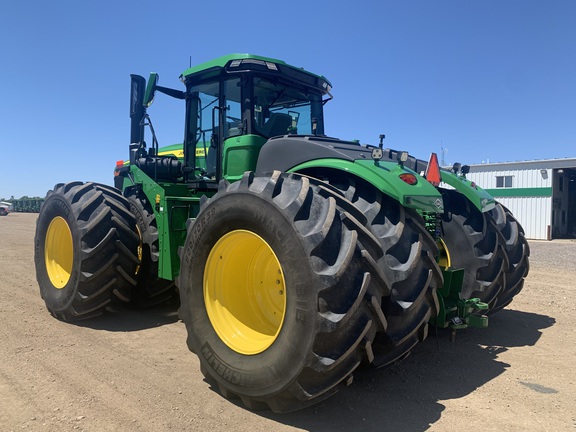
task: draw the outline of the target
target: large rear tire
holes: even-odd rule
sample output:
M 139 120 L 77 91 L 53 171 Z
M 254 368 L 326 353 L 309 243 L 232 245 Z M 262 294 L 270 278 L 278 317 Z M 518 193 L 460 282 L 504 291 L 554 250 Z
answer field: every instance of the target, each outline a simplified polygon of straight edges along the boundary
M 524 284 L 524 281 L 529 271 L 529 261 L 530 249 L 522 227 L 509 210 L 501 204 L 497 203 L 495 208 L 489 212 L 503 238 L 506 257 L 504 270 L 505 274 L 505 286 L 497 298 L 490 312 L 495 313 L 507 306 L 522 289 Z
M 383 254 L 378 261 L 379 268 L 385 275 L 391 286 L 391 296 L 384 299 L 382 307 L 388 319 L 387 334 L 378 334 L 374 344 L 375 359 L 373 363 L 378 367 L 387 365 L 407 355 L 418 342 L 424 340 L 428 333 L 428 321 L 438 314 L 438 302 L 435 289 L 442 286 L 443 281 L 440 269 L 435 259 L 438 249 L 433 238 L 426 230 L 424 220 L 416 211 L 402 206 L 395 200 L 384 194 L 372 185 L 358 178 L 332 175 L 327 177 L 330 184 L 339 190 L 365 215 L 367 226 L 379 241 Z
M 149 201 L 141 190 L 129 190 L 127 196 L 132 214 L 135 216 L 140 241 L 139 252 L 140 264 L 137 270 L 136 276 L 137 284 L 132 296 L 131 304 L 138 307 L 148 307 L 157 305 L 173 299 L 177 297 L 177 293 L 174 282 L 158 277 L 159 245 L 158 229 L 156 219 L 152 208 Z
M 181 297 L 180 315 L 186 325 L 189 349 L 198 355 L 204 375 L 217 386 L 225 397 L 239 397 L 250 409 L 269 408 L 277 412 L 293 411 L 320 401 L 334 393 L 338 384 L 348 379 L 361 362 L 373 360 L 372 342 L 377 331 L 386 331 L 387 322 L 381 307 L 383 296 L 390 292 L 375 263 L 381 253 L 377 240 L 357 221 L 363 216 L 343 198 L 298 175 L 285 175 L 275 172 L 269 177 L 256 177 L 250 172 L 234 185 L 222 182 L 216 195 L 203 204 L 199 215 L 189 226 L 185 245 L 180 249 L 181 271 L 177 281 Z
M 137 255 L 138 237 L 135 231 L 135 220 L 130 212 L 128 202 L 112 187 L 95 183 L 72 182 L 58 185 L 48 193 L 37 220 L 35 239 L 35 267 L 41 295 L 50 313 L 60 320 L 72 321 L 90 318 L 101 314 L 115 303 L 129 302 L 131 289 L 136 284 L 133 277 L 138 261 Z
M 489 305 L 489 310 L 493 308 L 505 284 L 505 253 L 501 235 L 492 219 L 485 213 L 480 212 L 465 196 L 454 190 L 440 189 L 443 196 L 445 210 L 442 216 L 442 243 L 444 247 L 443 254 L 446 258 L 446 264 L 452 267 L 464 269 L 464 279 L 460 297 L 463 299 L 478 298 Z

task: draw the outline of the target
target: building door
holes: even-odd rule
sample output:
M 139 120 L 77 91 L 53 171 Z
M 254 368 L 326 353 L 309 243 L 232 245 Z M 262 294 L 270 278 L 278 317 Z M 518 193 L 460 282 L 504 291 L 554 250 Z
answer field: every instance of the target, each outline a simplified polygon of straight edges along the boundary
M 565 170 L 565 181 L 567 184 L 568 193 L 567 198 L 568 202 L 567 207 L 567 234 L 568 238 L 576 238 L 576 169 L 572 168 Z
M 553 170 L 553 190 L 552 213 L 552 238 L 558 239 L 561 238 L 576 238 L 576 168 L 562 168 Z

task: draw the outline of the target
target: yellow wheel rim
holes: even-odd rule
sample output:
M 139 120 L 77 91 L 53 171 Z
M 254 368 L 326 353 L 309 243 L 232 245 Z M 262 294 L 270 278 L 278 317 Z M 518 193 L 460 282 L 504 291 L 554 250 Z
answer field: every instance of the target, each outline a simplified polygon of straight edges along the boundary
M 439 255 L 438 264 L 441 268 L 446 269 L 450 267 L 451 267 L 451 260 L 449 251 L 443 239 L 439 239 L 438 241 L 438 245 L 440 254 Z
M 280 263 L 271 247 L 259 236 L 247 230 L 235 230 L 226 234 L 212 248 L 205 266 L 203 290 L 205 305 L 211 324 L 222 341 L 231 349 L 244 355 L 253 355 L 263 352 L 273 344 L 281 330 L 286 311 L 286 301 L 285 282 Z
M 67 223 L 62 217 L 58 216 L 51 221 L 47 229 L 45 245 L 45 263 L 48 276 L 52 284 L 55 288 L 62 289 L 69 281 L 73 265 L 73 241 L 71 231 Z
M 139 227 L 137 223 L 136 225 L 136 229 L 138 234 L 139 240 L 139 244 L 137 248 L 137 256 L 139 263 L 136 268 L 135 272 L 136 276 L 139 272 L 143 257 L 143 244 L 142 235 Z

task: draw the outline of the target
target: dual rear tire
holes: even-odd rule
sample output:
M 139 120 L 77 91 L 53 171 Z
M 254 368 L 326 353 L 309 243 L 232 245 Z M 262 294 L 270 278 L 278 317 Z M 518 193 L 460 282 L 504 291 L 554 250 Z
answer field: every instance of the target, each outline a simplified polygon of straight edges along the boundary
M 477 298 L 489 305 L 488 313 L 495 313 L 507 306 L 522 289 L 526 277 L 529 271 L 529 260 L 530 250 L 524 235 L 524 230 L 508 209 L 499 203 L 489 212 L 482 213 L 459 192 L 451 190 L 442 190 L 445 207 L 445 212 L 442 218 L 443 231 L 442 242 L 446 265 L 466 269 L 461 294 L 462 299 Z
M 134 229 L 135 220 L 124 198 L 112 187 L 95 183 L 72 182 L 67 184 L 58 184 L 47 196 L 37 220 L 35 239 L 35 267 L 41 295 L 50 313 L 61 320 L 70 321 L 92 318 L 117 305 L 128 302 L 135 283 L 134 274 L 139 261 L 137 257 L 138 236 Z
M 511 303 L 513 299 L 523 288 L 525 279 L 529 271 L 529 263 L 530 249 L 521 225 L 507 208 L 498 202 L 496 206 L 489 214 L 502 238 L 506 258 L 504 265 L 504 269 L 505 285 L 494 303 L 490 312 L 494 313 L 499 311 Z

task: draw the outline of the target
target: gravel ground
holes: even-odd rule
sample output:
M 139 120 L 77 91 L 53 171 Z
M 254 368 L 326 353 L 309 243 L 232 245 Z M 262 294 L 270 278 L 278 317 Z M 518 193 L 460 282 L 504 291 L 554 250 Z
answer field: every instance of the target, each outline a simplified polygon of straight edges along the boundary
M 36 215 L 14 213 L 0 219 L 0 237 L 3 253 L 0 257 L 0 381 L 0 431 L 228 431 L 426 431 L 480 430 L 485 431 L 576 431 L 576 380 L 572 371 L 576 356 L 576 306 L 574 283 L 576 279 L 576 241 L 531 241 L 531 269 L 522 292 L 509 307 L 492 317 L 488 329 L 470 329 L 459 333 L 454 343 L 450 343 L 446 332 L 434 332 L 403 362 L 387 370 L 356 375 L 353 384 L 326 401 L 303 411 L 285 415 L 248 411 L 237 402 L 224 399 L 202 379 L 197 358 L 187 350 L 185 328 L 178 319 L 175 305 L 144 311 L 127 310 L 77 325 L 62 323 L 51 317 L 38 293 L 33 264 L 33 240 Z

